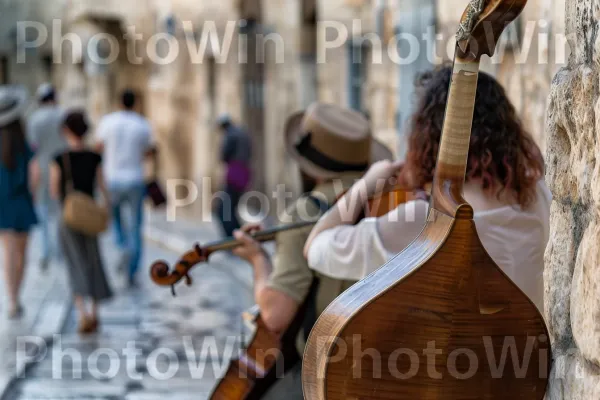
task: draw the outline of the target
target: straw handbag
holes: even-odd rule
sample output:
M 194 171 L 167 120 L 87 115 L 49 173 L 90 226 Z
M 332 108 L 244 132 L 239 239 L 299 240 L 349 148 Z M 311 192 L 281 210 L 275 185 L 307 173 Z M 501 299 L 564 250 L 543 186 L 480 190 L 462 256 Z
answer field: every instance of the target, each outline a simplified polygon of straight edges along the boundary
M 70 161 L 67 153 L 63 157 L 63 162 L 65 171 L 66 189 L 67 193 L 64 201 L 63 210 L 63 219 L 65 224 L 74 231 L 91 236 L 95 236 L 101 233 L 107 229 L 109 221 L 109 215 L 107 209 L 98 205 L 94 198 L 85 193 L 75 190 L 72 178 Z

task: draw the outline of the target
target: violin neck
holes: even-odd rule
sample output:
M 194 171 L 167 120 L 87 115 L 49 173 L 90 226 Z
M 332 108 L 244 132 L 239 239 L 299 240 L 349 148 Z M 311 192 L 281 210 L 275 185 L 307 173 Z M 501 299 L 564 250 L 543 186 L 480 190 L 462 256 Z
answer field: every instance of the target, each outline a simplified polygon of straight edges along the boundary
M 299 229 L 315 225 L 315 221 L 310 222 L 303 222 L 281 226 L 260 231 L 251 235 L 255 240 L 261 243 L 274 240 L 277 234 L 283 232 L 291 230 Z M 220 251 L 232 250 L 241 245 L 241 243 L 234 238 L 230 237 L 221 241 L 215 242 L 204 246 L 205 250 L 210 254 Z
M 479 61 L 467 61 L 458 56 L 461 52 L 457 51 L 453 68 L 443 128 L 432 191 L 432 207 L 439 211 L 452 217 L 456 217 L 460 206 L 467 204 L 462 195 L 468 158 L 470 140 L 476 96 L 479 70 Z

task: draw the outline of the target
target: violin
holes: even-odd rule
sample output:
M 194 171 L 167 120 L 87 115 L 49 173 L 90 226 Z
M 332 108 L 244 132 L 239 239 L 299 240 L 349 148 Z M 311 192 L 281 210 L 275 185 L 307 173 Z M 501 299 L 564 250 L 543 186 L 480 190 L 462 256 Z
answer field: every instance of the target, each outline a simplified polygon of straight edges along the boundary
M 207 261 L 211 254 L 220 251 L 232 250 L 242 244 L 234 238 L 227 238 L 227 239 L 211 243 L 201 247 L 198 243 L 193 249 L 186 253 L 176 264 L 173 271 L 170 271 L 169 265 L 164 261 L 158 261 L 153 264 L 151 268 L 151 278 L 157 285 L 166 286 L 171 286 L 173 293 L 175 296 L 174 285 L 183 279 L 189 287 L 192 283 L 192 279 L 189 275 L 189 271 L 197 264 Z M 301 222 L 284 226 L 268 229 L 251 234 L 254 239 L 261 243 L 274 240 L 278 233 L 313 226 L 316 222 Z
M 201 246 L 197 243 L 190 251 L 183 255 L 172 271 L 166 261 L 157 261 L 152 265 L 150 274 L 154 283 L 161 286 L 171 286 L 174 296 L 175 292 L 174 286 L 183 279 L 189 287 L 192 283 L 192 279 L 189 275 L 189 271 L 198 264 L 206 262 L 214 252 L 232 250 L 242 244 L 234 238 L 228 238 L 223 240 Z M 361 218 L 368 217 L 379 217 L 384 215 L 404 203 L 422 196 L 421 191 L 408 190 L 401 186 L 397 185 L 369 199 Z M 307 221 L 268 229 L 251 234 L 256 241 L 262 243 L 274 240 L 279 233 L 314 226 L 317 221 Z

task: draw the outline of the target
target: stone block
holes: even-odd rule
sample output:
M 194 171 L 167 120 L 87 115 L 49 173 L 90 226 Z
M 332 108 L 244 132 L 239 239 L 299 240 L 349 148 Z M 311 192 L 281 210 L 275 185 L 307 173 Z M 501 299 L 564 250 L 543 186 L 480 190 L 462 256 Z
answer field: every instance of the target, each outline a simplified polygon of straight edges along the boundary
M 561 70 L 555 78 L 551 91 L 548 112 L 548 136 L 547 140 L 548 168 L 547 176 L 551 188 L 555 197 L 562 200 L 578 201 L 587 205 L 591 201 L 590 188 L 595 166 L 595 122 L 596 118 L 594 97 L 598 89 L 598 73 L 586 65 L 569 69 Z
M 585 358 L 600 367 L 600 226 L 594 221 L 586 231 L 580 246 L 574 273 L 571 298 L 571 314 L 573 334 L 578 347 Z
M 545 400 L 590 400 L 600 398 L 600 369 L 592 365 L 575 350 L 555 359 L 547 394 Z
M 553 202 L 551 209 L 551 218 L 553 222 L 553 231 L 548 244 L 545 255 L 545 269 L 544 273 L 545 291 L 545 314 L 554 347 L 565 348 L 572 346 L 572 335 L 570 321 L 571 297 L 571 288 L 574 264 L 577 246 L 572 235 L 573 217 L 569 206 Z

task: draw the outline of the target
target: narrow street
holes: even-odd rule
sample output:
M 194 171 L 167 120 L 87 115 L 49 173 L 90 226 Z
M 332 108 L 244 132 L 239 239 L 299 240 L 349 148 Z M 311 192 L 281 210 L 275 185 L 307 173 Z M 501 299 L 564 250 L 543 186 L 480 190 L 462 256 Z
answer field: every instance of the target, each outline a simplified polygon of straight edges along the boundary
M 104 255 L 106 266 L 112 281 L 115 297 L 101 307 L 101 328 L 98 334 L 85 338 L 78 336 L 76 315 L 70 306 L 59 335 L 53 335 L 45 356 L 33 360 L 21 378 L 13 381 L 1 400 L 65 399 L 108 399 L 147 400 L 162 399 L 166 396 L 181 400 L 207 398 L 218 377 L 238 348 L 242 325 L 241 314 L 251 303 L 251 291 L 246 279 L 248 266 L 233 256 L 220 254 L 209 264 L 197 267 L 192 274 L 194 282 L 190 288 L 181 283 L 177 288 L 177 297 L 173 297 L 169 288 L 159 287 L 150 281 L 148 274 L 150 264 L 159 258 L 174 263 L 181 254 L 165 249 L 164 244 L 146 241 L 140 287 L 132 290 L 125 289 L 123 278 L 116 268 L 120 256 L 108 235 L 103 240 Z M 32 357 L 40 350 L 40 344 L 31 339 L 25 347 L 27 356 Z M 49 276 L 62 274 L 62 264 L 53 264 Z M 60 290 L 63 296 L 68 296 L 62 278 Z M 207 238 L 213 232 L 202 232 Z M 189 246 L 195 242 L 190 238 Z

